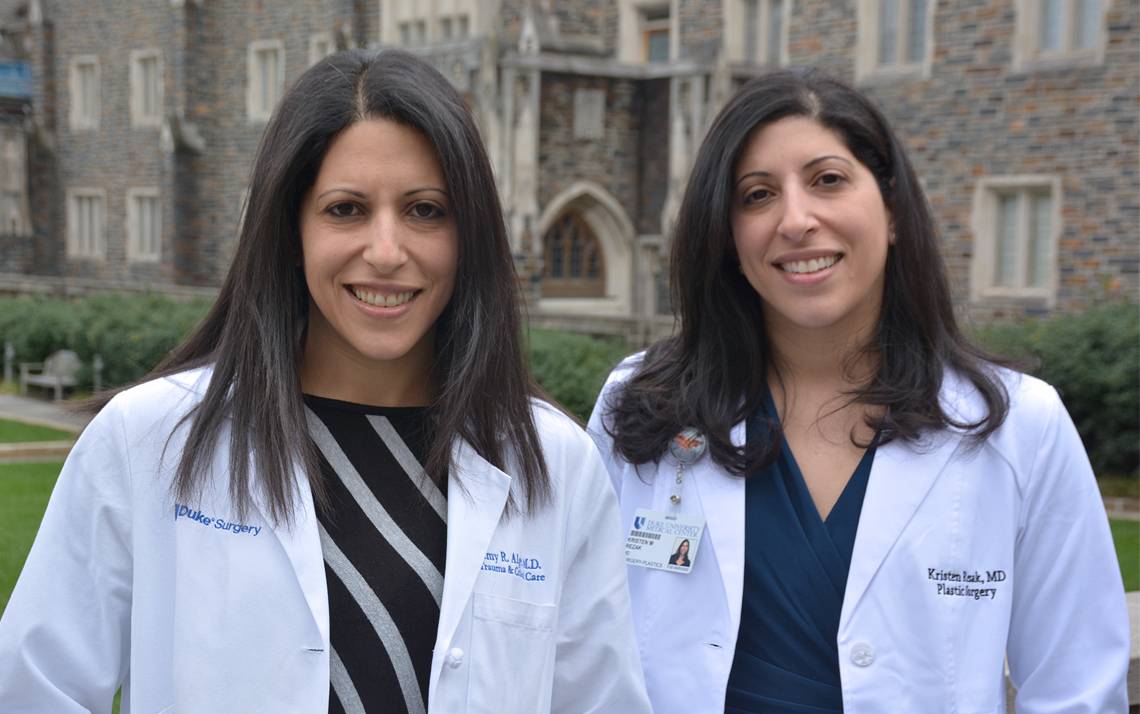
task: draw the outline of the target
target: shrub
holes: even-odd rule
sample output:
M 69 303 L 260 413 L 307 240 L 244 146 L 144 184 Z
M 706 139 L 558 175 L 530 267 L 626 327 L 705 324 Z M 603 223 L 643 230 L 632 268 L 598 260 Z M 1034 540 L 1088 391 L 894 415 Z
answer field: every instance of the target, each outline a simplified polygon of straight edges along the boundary
M 92 357 L 97 354 L 104 360 L 103 387 L 112 388 L 138 380 L 160 362 L 167 353 L 183 339 L 208 310 L 210 303 L 206 299 L 180 300 L 153 294 L 97 294 L 73 300 L 34 298 L 0 298 L 0 342 L 11 340 L 17 352 L 16 362 L 39 362 L 57 349 L 74 349 L 85 365 L 80 381 L 90 386 Z M 606 375 L 629 350 L 621 340 L 533 329 L 528 335 L 528 348 L 535 379 L 549 394 L 582 420 L 587 418 Z
M 608 373 L 630 351 L 623 341 L 615 338 L 598 338 L 585 335 L 543 330 L 528 330 L 528 349 L 533 375 L 541 387 L 568 410 L 584 421 L 588 418 L 598 394 Z
M 1027 370 L 1056 387 L 1076 425 L 1097 474 L 1130 474 L 1140 471 L 1140 313 L 1135 303 L 1114 303 L 1095 307 L 1080 315 L 1064 316 L 1021 324 L 989 327 L 978 330 L 977 337 L 986 347 L 1000 354 L 1028 362 Z
M 115 387 L 137 380 L 154 367 L 190 330 L 205 315 L 210 303 L 203 299 L 183 301 L 157 295 L 133 295 L 100 294 L 73 300 L 14 298 L 0 299 L 0 341 L 11 341 L 16 351 L 16 362 L 40 362 L 55 350 L 73 349 L 84 363 L 81 382 L 90 386 L 92 377 L 91 363 L 96 353 L 104 360 L 103 387 Z

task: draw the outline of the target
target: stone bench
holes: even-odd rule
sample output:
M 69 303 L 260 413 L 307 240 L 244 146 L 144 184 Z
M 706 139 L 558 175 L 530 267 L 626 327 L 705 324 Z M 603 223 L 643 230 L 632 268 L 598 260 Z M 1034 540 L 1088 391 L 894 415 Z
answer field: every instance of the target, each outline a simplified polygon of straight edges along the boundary
M 77 354 L 70 350 L 61 350 L 52 354 L 42 363 L 20 363 L 20 394 L 26 394 L 28 386 L 36 386 L 54 390 L 54 396 L 57 401 L 62 399 L 64 389 L 77 387 L 78 382 L 77 378 L 81 366 L 81 362 Z

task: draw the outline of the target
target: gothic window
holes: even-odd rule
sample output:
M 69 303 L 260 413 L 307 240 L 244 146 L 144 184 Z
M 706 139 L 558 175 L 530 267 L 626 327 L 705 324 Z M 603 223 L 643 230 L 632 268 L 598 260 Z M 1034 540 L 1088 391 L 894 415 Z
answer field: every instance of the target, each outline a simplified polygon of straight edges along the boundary
M 600 243 L 588 225 L 575 213 L 567 213 L 558 219 L 544 236 L 544 270 L 541 294 L 545 297 L 605 297 L 605 267 Z

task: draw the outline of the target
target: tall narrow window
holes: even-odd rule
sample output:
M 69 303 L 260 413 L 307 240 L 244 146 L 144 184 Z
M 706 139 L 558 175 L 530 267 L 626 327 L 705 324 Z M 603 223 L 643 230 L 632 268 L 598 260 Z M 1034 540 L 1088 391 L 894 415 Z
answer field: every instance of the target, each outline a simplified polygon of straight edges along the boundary
M 73 129 L 94 129 L 98 127 L 100 113 L 99 68 L 98 58 L 92 56 L 75 57 L 72 61 L 69 81 L 70 87 L 70 124 Z
M 130 78 L 131 90 L 130 98 L 131 118 L 132 126 L 161 126 L 163 111 L 163 87 L 161 53 L 157 50 L 141 50 L 131 52 Z
M 284 51 L 282 41 L 274 40 L 252 42 L 249 48 L 249 58 L 247 107 L 250 120 L 267 120 L 281 97 L 284 86 Z
M 726 36 L 730 37 L 735 36 L 739 37 L 740 43 L 736 49 L 729 48 L 730 56 L 736 59 L 775 67 L 783 64 L 786 53 L 785 23 L 789 12 L 789 0 L 735 0 L 735 14 L 725 13 Z
M 1014 66 L 1033 62 L 1076 61 L 1082 62 L 1097 61 L 1101 57 L 1106 39 L 1105 9 L 1110 0 L 1019 0 L 1017 7 L 1018 42 L 1015 48 Z
M 336 47 L 331 34 L 327 32 L 323 32 L 310 35 L 308 59 L 310 67 L 326 57 L 336 52 Z
M 928 13 L 927 0 L 879 0 L 877 23 L 874 33 L 877 37 L 877 47 L 876 58 L 878 67 L 902 67 L 924 63 L 927 53 L 927 39 Z
M 97 189 L 73 189 L 68 191 L 67 200 L 67 255 L 71 258 L 102 258 L 105 254 L 105 213 L 103 192 Z
M 1058 185 L 1053 179 L 1034 177 L 1000 177 L 981 180 L 975 200 L 975 234 L 976 246 L 973 269 L 974 299 L 989 297 L 1027 297 L 1051 299 L 1054 291 L 1053 279 L 1056 254 Z
M 645 61 L 652 63 L 668 62 L 670 58 L 670 38 L 671 22 L 669 6 L 667 5 L 642 9 L 642 32 Z
M 543 237 L 545 259 L 542 292 L 543 297 L 604 297 L 605 290 L 604 260 L 599 242 L 591 229 L 577 214 L 569 213 L 559 218 Z
M 771 66 L 777 66 L 781 63 L 784 17 L 784 0 L 768 0 L 767 27 L 765 53 L 766 63 Z
M 161 204 L 158 190 L 152 188 L 130 189 L 127 194 L 127 213 L 128 259 L 133 262 L 156 262 L 160 260 L 162 227 Z

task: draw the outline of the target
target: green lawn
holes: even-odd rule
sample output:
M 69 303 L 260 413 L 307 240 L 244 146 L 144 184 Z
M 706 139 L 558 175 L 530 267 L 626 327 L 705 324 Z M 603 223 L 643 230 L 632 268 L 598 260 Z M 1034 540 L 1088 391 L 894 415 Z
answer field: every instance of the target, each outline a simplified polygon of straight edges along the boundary
M 5 607 L 36 533 L 53 485 L 62 465 L 60 462 L 0 464 L 0 524 L 5 524 L 0 530 L 0 612 Z
M 1110 524 L 1125 585 L 1127 591 L 1140 590 L 1140 522 L 1132 521 L 1112 520 Z
M 54 441 L 69 441 L 75 438 L 74 434 L 66 431 L 4 419 L 0 419 L 0 443 L 16 443 Z

